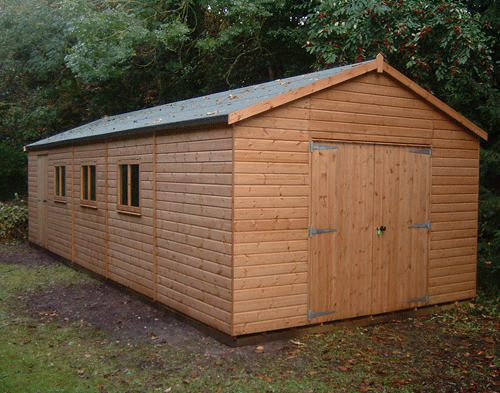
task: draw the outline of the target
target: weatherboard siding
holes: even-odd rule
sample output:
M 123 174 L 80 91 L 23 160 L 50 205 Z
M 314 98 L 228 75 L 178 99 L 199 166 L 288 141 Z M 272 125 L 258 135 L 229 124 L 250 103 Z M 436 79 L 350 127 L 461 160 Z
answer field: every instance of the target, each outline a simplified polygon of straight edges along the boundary
M 261 331 L 287 328 L 307 323 L 308 237 L 310 176 L 309 171 L 309 136 L 303 122 L 304 112 L 309 106 L 309 99 L 302 99 L 266 113 L 262 116 L 248 119 L 235 127 L 234 209 L 234 318 L 233 336 Z
M 152 298 L 154 289 L 153 225 L 153 138 L 150 134 L 144 137 L 120 138 L 109 141 L 107 145 L 107 187 L 108 191 L 107 204 L 108 217 L 107 222 L 107 277 L 144 295 Z M 119 165 L 125 164 L 139 164 L 140 172 L 139 178 L 140 190 L 140 214 L 136 215 L 118 211 L 118 177 Z
M 106 189 L 105 174 L 106 168 L 105 164 L 106 144 L 100 143 L 75 145 L 73 150 L 73 198 L 71 199 L 73 207 L 73 244 L 74 248 L 72 260 L 87 269 L 101 275 L 105 276 L 106 268 L 106 247 L 105 243 L 106 239 L 105 217 L 106 213 Z M 96 201 L 90 202 L 91 207 L 86 200 L 81 199 L 82 187 L 82 166 L 92 166 L 93 164 L 96 168 Z
M 436 304 L 471 298 L 476 295 L 477 235 L 479 176 L 479 140 L 442 115 L 436 112 L 434 119 L 433 178 L 431 204 L 431 215 L 432 225 L 430 250 L 429 285 L 430 303 Z
M 28 241 L 34 244 L 39 244 L 39 226 L 37 202 L 38 184 L 38 178 L 40 175 L 37 169 L 37 157 L 41 152 L 29 152 L 28 155 Z
M 48 249 L 52 252 L 65 258 L 71 261 L 72 253 L 72 215 L 71 200 L 73 195 L 72 190 L 72 179 L 73 175 L 72 162 L 72 152 L 71 148 L 66 148 L 53 151 L 48 157 L 48 166 L 47 170 L 48 190 L 48 223 L 47 227 L 48 235 Z M 55 166 L 65 166 L 66 177 L 65 180 L 66 184 L 65 191 L 66 196 L 61 198 L 55 197 Z
M 232 128 L 227 128 L 188 132 L 159 134 L 156 139 L 157 161 L 156 166 L 157 198 L 157 298 L 160 302 L 204 323 L 228 334 L 231 333 L 232 298 L 231 294 L 232 234 Z
M 264 330 L 281 329 L 297 325 L 307 324 L 308 294 L 310 171 L 309 141 L 314 140 L 419 146 L 430 146 L 436 143 L 435 154 L 436 166 L 431 170 L 432 194 L 430 198 L 432 219 L 430 272 L 428 278 L 431 303 L 467 298 L 475 295 L 475 239 L 477 227 L 478 139 L 450 121 L 420 97 L 385 75 L 370 73 L 238 123 L 235 127 L 234 204 L 234 335 L 246 334 Z M 460 168 L 445 169 L 445 165 L 455 165 L 454 161 L 440 161 L 441 156 L 447 152 L 447 146 L 459 160 L 465 154 L 470 160 Z M 455 195 L 462 185 L 451 190 L 442 187 L 456 183 L 470 187 L 469 197 Z M 463 212 L 468 218 L 459 224 L 446 221 Z M 465 247 L 455 261 L 446 255 L 456 252 L 458 246 Z M 442 198 L 434 196 L 436 192 L 444 193 Z M 458 225 L 459 229 L 451 231 L 452 225 Z M 452 197 L 450 204 L 445 200 Z

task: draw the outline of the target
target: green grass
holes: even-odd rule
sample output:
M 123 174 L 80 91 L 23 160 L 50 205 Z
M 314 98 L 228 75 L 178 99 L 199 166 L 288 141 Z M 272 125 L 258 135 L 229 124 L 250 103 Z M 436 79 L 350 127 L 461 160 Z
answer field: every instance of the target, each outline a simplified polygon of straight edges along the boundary
M 33 267 L 0 264 L 0 392 L 18 393 L 83 392 L 361 392 L 375 391 L 404 392 L 489 391 L 500 388 L 500 337 L 499 298 L 485 296 L 472 305 L 467 305 L 437 314 L 383 325 L 340 330 L 325 334 L 313 334 L 287 343 L 283 349 L 256 354 L 255 347 L 234 350 L 217 344 L 216 356 L 196 341 L 176 348 L 150 340 L 125 341 L 116 339 L 108 332 L 94 329 L 83 319 L 62 319 L 50 314 L 38 315 L 25 304 L 30 295 L 64 286 L 95 283 L 92 279 L 61 264 Z

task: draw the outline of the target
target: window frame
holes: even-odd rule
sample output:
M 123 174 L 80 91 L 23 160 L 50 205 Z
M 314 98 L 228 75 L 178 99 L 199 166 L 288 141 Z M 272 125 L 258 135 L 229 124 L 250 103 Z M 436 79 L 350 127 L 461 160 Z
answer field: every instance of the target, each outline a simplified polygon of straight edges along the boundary
M 81 164 L 80 193 L 80 205 L 86 207 L 97 208 L 97 166 L 94 164 Z
M 118 186 L 117 193 L 117 212 L 135 215 L 141 215 L 141 167 L 140 162 L 136 161 L 123 161 L 118 164 L 117 169 Z M 126 183 L 124 180 L 124 170 L 126 167 Z
M 66 165 L 54 165 L 54 201 L 56 202 L 67 203 L 66 196 Z

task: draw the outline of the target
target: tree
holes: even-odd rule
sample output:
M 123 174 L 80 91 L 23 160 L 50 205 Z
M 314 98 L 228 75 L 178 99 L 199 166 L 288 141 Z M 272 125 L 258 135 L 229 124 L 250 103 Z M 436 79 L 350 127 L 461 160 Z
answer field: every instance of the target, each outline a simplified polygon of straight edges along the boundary
M 317 57 L 317 67 L 321 68 L 372 59 L 380 52 L 384 55 L 389 63 L 454 107 L 463 112 L 469 109 L 471 103 L 486 103 L 488 93 L 485 87 L 491 84 L 493 76 L 492 41 L 487 32 L 487 27 L 478 14 L 472 14 L 460 3 L 445 4 L 441 1 L 432 0 L 420 1 L 413 0 L 391 1 L 361 0 L 356 2 L 344 1 L 337 2 L 323 1 L 307 19 L 310 40 L 306 44 L 306 49 Z M 474 95 L 467 96 L 464 91 L 472 91 Z M 481 119 L 479 114 L 474 118 Z
M 489 143 L 483 143 L 482 151 L 479 224 L 479 261 L 480 283 L 500 285 L 500 176 L 500 96 L 498 90 L 500 75 L 496 69 L 500 21 L 497 2 L 493 1 L 479 2 L 470 0 L 468 6 L 460 2 L 445 3 L 441 0 L 386 0 L 381 2 L 376 0 L 354 1 L 321 1 L 307 18 L 309 37 L 305 44 L 306 50 L 317 58 L 315 68 L 325 68 L 374 58 L 380 51 L 390 64 L 431 92 L 483 128 L 489 133 Z
M 4 0 L 0 4 L 0 77 L 0 155 L 1 159 L 0 180 L 2 184 L 0 200 L 12 199 L 17 191 L 20 195 L 26 194 L 26 156 L 21 148 L 28 142 L 48 135 L 61 125 L 68 108 L 65 104 L 64 92 L 58 88 L 64 69 L 63 59 L 65 46 L 63 33 L 64 23 L 56 11 L 57 6 L 50 1 L 43 3 L 36 2 Z
M 114 84 L 121 79 L 134 80 L 138 75 L 149 88 L 150 103 L 171 101 L 288 75 L 302 72 L 308 68 L 312 57 L 304 54 L 301 43 L 305 31 L 300 25 L 301 9 L 294 0 L 223 0 L 159 1 L 155 0 L 131 1 L 108 1 L 66 0 L 63 4 L 69 18 L 68 29 L 72 44 L 66 57 L 66 64 L 83 83 L 103 85 L 109 83 Z

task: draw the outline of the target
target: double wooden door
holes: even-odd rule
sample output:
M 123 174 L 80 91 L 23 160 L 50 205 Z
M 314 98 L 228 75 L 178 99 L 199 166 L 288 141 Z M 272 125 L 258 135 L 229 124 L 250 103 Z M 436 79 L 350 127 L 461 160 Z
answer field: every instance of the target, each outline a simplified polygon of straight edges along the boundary
M 311 253 L 309 275 L 309 306 L 308 319 L 312 322 L 317 322 L 383 313 L 421 305 L 428 301 L 427 286 L 430 223 L 429 216 L 431 150 L 417 147 L 340 143 L 311 143 L 312 165 L 311 171 L 312 177 L 311 226 L 309 230 Z

